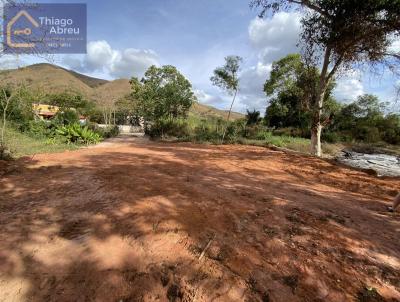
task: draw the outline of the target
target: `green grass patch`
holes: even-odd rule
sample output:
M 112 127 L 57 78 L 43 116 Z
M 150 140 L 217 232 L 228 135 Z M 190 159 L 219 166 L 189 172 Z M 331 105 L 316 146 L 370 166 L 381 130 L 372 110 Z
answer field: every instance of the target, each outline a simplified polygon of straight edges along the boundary
M 308 139 L 294 137 L 284 136 L 277 136 L 272 135 L 264 137 L 263 139 L 246 139 L 244 138 L 238 139 L 238 143 L 247 145 L 264 146 L 274 146 L 288 149 L 304 153 L 309 153 L 310 149 L 310 140 Z
M 61 152 L 67 150 L 75 150 L 79 148 L 79 146 L 74 144 L 66 144 L 53 139 L 45 138 L 34 138 L 26 135 L 11 127 L 7 127 L 5 133 L 5 142 L 7 147 L 11 152 L 13 157 L 19 157 L 32 155 L 42 153 L 52 153 Z

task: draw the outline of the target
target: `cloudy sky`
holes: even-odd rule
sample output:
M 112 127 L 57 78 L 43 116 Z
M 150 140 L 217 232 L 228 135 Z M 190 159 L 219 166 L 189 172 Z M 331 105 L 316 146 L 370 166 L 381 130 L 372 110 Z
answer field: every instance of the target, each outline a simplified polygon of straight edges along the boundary
M 175 65 L 192 83 L 200 102 L 224 109 L 228 108 L 231 97 L 211 85 L 209 78 L 214 68 L 223 64 L 225 55 L 240 55 L 244 60 L 241 75 L 239 99 L 233 109 L 243 112 L 247 109 L 255 109 L 265 111 L 267 100 L 262 90 L 263 84 L 268 77 L 272 62 L 290 53 L 296 52 L 300 27 L 300 16 L 296 13 L 280 13 L 269 19 L 259 19 L 256 11 L 249 8 L 247 0 L 120 0 L 116 1 L 98 0 L 79 1 L 73 0 L 74 3 L 80 2 L 87 3 L 88 15 L 88 53 L 84 55 L 58 55 L 53 57 L 52 62 L 88 75 L 109 79 L 136 76 L 140 77 L 150 65 Z M 374 75 L 356 70 L 338 79 L 335 95 L 340 101 L 349 102 L 364 93 L 374 93 L 386 101 L 393 100 L 395 80 L 388 74 Z M 23 56 L 20 60 L 20 65 L 44 61 L 36 57 Z M 2 62 L 3 68 L 11 67 L 16 62 L 15 58 L 5 57 Z M 400 49 L 400 43 L 396 43 L 393 47 Z

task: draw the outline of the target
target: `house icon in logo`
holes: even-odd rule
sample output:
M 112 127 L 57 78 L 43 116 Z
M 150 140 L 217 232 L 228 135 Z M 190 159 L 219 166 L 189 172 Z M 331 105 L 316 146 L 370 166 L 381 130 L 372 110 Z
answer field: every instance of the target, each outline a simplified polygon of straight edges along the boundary
M 12 40 L 12 36 L 19 35 L 23 35 L 28 36 L 32 33 L 32 29 L 28 27 L 26 28 L 12 31 L 13 26 L 20 18 L 24 16 L 32 25 L 33 26 L 37 28 L 39 25 L 37 21 L 26 11 L 22 10 L 8 22 L 6 36 L 7 34 L 7 44 L 9 47 L 16 48 L 31 48 L 35 47 L 35 43 L 27 43 L 29 42 L 21 43 L 14 43 Z

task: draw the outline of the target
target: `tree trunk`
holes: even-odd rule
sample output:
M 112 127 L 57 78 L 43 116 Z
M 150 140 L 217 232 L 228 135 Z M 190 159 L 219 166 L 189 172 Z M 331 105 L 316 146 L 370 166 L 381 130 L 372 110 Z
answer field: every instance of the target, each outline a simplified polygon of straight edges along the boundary
M 6 110 L 8 109 L 4 109 L 3 112 L 2 125 L 0 142 L 0 146 L 4 147 L 5 145 L 5 138 L 4 140 L 5 135 L 6 119 Z
M 8 107 L 11 99 L 11 95 L 9 98 L 3 88 L 3 91 L 5 99 L 5 104 L 3 104 L 3 108 L 2 125 L 0 141 L 0 146 L 5 147 L 5 132 L 7 117 L 7 113 Z
M 311 153 L 316 156 L 320 157 L 322 154 L 321 143 L 321 139 L 322 125 L 319 123 L 318 122 L 315 126 L 314 124 L 311 130 Z
M 318 106 L 315 110 L 312 123 L 311 132 L 311 154 L 320 157 L 322 156 L 321 139 L 321 135 L 323 127 L 321 120 L 322 113 L 323 103 L 325 96 L 325 87 L 322 87 L 322 91 L 321 91 L 320 95 L 316 96 L 318 97 L 317 107 Z
M 329 80 L 327 76 L 328 72 L 328 68 L 330 63 L 330 58 L 331 50 L 328 46 L 325 51 L 324 59 L 317 91 L 317 95 L 315 97 L 314 108 L 313 113 L 314 111 L 311 132 L 311 154 L 319 157 L 322 156 L 321 141 L 321 135 L 323 127 L 321 120 L 322 113 L 324 102 L 326 89 L 329 83 Z
M 233 99 L 229 110 L 227 118 L 227 122 L 229 122 L 229 120 L 231 113 L 233 105 L 234 104 L 237 93 L 237 90 L 235 90 Z M 227 125 L 224 130 L 222 138 L 222 144 L 224 141 L 224 137 L 225 139 L 226 132 L 228 125 Z

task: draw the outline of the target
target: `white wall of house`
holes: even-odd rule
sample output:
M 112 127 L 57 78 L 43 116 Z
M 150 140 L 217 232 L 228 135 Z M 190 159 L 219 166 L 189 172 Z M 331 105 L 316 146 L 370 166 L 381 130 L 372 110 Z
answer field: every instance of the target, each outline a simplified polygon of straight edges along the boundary
M 122 134 L 138 133 L 142 133 L 144 132 L 142 127 L 140 126 L 122 125 L 117 125 L 119 129 L 119 132 Z M 99 124 L 97 125 L 101 128 L 105 128 L 109 126 L 105 124 L 104 124 Z

